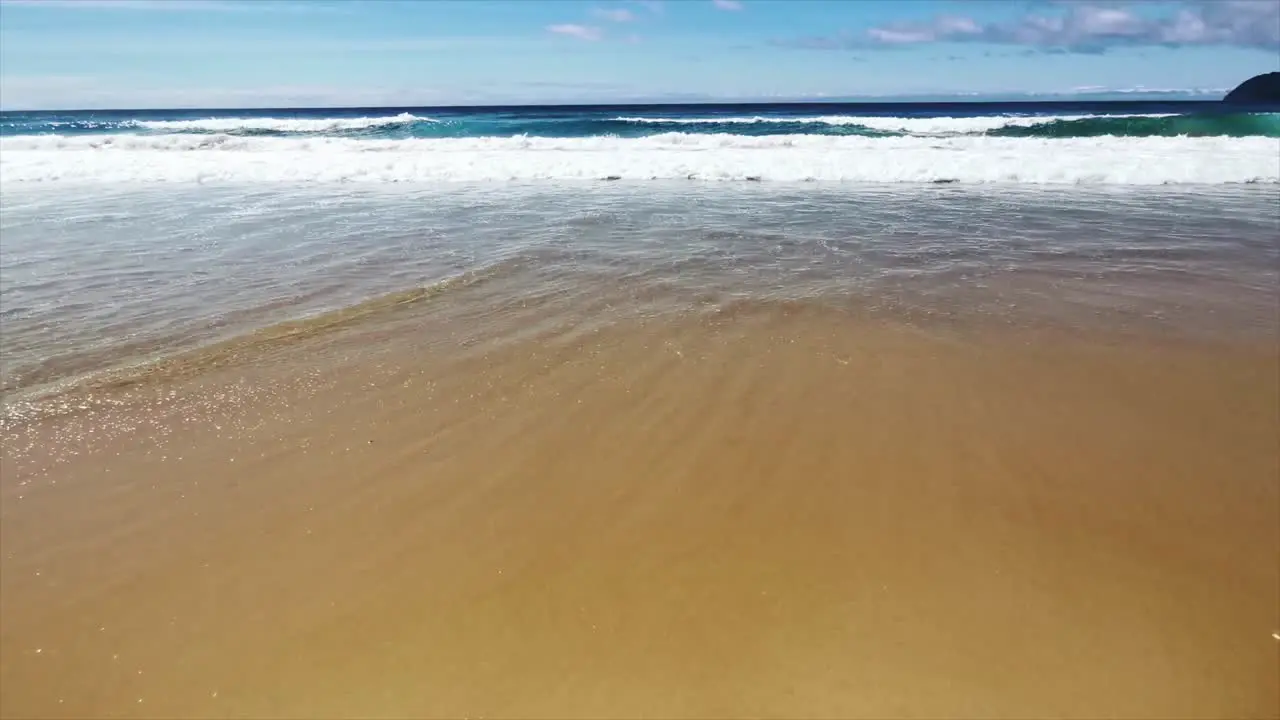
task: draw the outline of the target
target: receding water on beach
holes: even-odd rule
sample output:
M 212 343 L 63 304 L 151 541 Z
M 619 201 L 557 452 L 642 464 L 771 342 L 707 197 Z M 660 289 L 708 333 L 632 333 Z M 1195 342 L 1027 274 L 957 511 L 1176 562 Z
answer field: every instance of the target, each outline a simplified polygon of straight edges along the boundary
M 1277 717 L 1280 692 L 1280 223 L 1273 114 L 1222 117 L 1161 107 L 1109 115 L 1062 107 L 1036 115 L 714 110 L 499 114 L 396 113 L 6 115 L 0 128 L 0 388 L 0 717 Z
M 236 186 L 20 189 L 6 192 L 3 221 L 5 261 L 0 268 L 5 334 L 4 387 L 10 391 L 168 354 L 278 323 L 472 275 L 525 273 L 534 285 L 512 287 L 513 299 L 540 283 L 559 284 L 565 293 L 605 284 L 665 300 L 668 311 L 736 299 L 845 301 L 883 310 L 1012 322 L 1144 323 L 1271 336 L 1276 332 L 1278 234 L 1275 188 L 1109 189 L 976 188 L 867 186 L 837 189 L 799 186 L 741 187 L 658 184 L 537 185 L 524 184 L 416 189 L 264 188 Z

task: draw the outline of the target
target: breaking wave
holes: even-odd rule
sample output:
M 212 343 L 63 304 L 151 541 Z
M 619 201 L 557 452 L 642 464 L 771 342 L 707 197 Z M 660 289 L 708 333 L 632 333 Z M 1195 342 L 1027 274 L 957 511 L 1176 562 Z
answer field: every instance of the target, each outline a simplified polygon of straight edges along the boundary
M 232 133 L 240 131 L 262 131 L 286 134 L 295 133 L 318 134 L 412 125 L 418 123 L 435 123 L 434 119 L 405 113 L 389 117 L 330 118 L 214 118 L 185 120 L 131 121 L 136 127 L 169 132 L 199 132 Z
M 152 119 L 133 117 L 63 116 L 0 117 L 0 135 L 7 137 L 30 135 L 157 135 L 161 134 L 224 135 L 254 137 L 340 137 L 389 140 L 500 137 L 585 138 L 601 136 L 637 138 L 674 133 L 693 135 L 909 137 L 941 137 L 986 136 L 1027 138 L 1158 137 L 1280 137 L 1280 113 L 1211 112 L 1132 114 L 979 115 L 951 116 L 807 115 L 614 116 L 598 113 L 514 113 L 480 112 L 431 117 L 404 112 L 392 115 L 361 117 L 276 117 L 262 116 Z
M 615 122 L 662 126 L 668 129 L 722 127 L 729 129 L 742 126 L 767 127 L 815 126 L 817 134 L 823 134 L 822 126 L 860 131 L 866 134 L 882 133 L 921 136 L 989 135 L 1005 137 L 1028 137 L 1061 138 L 1110 136 L 1123 137 L 1247 137 L 1251 136 L 1280 137 L 1280 113 L 1253 113 L 1207 114 L 1169 114 L 1038 116 L 907 117 L 844 116 L 776 117 L 674 118 L 614 117 Z
M 961 136 L 940 138 L 832 136 L 795 134 L 758 136 L 667 132 L 635 138 L 610 137 L 548 138 L 523 136 L 385 140 L 323 137 L 250 137 L 222 134 L 25 135 L 0 137 L 0 177 L 6 183 L 77 181 L 107 183 L 152 182 L 183 183 L 216 182 L 392 183 L 563 180 L 923 183 L 1103 184 L 1122 185 L 1280 183 L 1279 143 L 1269 137 L 1015 137 Z

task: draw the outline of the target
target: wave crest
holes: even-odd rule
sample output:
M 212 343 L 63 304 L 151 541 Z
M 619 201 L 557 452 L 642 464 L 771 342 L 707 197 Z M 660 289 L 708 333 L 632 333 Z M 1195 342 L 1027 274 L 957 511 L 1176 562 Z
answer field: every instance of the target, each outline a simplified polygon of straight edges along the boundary
M 972 135 L 1061 138 L 1113 136 L 1122 137 L 1246 137 L 1251 136 L 1280 137 L 1280 114 L 1272 113 L 1147 114 L 1024 116 L 922 117 L 856 116 L 833 115 L 784 117 L 775 116 L 679 118 L 673 117 L 616 117 L 612 122 L 640 125 L 656 125 L 704 132 L 713 127 L 751 126 L 754 134 L 760 134 L 762 127 L 774 126 L 780 129 L 814 126 L 817 133 L 824 133 L 823 126 L 844 129 L 847 134 L 897 134 L 924 137 L 946 137 Z
M 1280 183 L 1276 141 L 1268 138 L 1012 138 L 983 136 L 939 138 L 799 135 L 747 136 L 743 135 L 666 133 L 636 138 L 596 137 L 578 138 L 498 137 L 387 140 L 321 137 L 292 138 L 209 135 L 18 136 L 0 138 L 0 174 L 6 183 L 72 181 L 112 183 L 143 182 L 447 182 L 569 180 L 673 180 L 898 183 L 1116 184 L 1120 185 Z
M 433 118 L 418 116 L 406 112 L 388 117 L 329 118 L 273 118 L 267 117 L 245 118 L 213 118 L 182 120 L 141 120 L 129 121 L 133 126 L 150 130 L 173 132 L 236 133 L 243 132 L 299 133 L 318 134 L 436 122 Z

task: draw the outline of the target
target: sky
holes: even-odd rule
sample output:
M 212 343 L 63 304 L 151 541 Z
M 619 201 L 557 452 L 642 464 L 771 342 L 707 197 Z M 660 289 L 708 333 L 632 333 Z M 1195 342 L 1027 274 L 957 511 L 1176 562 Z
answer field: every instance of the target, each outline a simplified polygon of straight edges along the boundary
M 539 103 L 671 102 L 1028 95 L 1045 96 L 1162 90 L 1216 95 L 1259 72 L 1280 70 L 1280 0 L 95 0 L 0 0 L 0 109 L 434 106 Z

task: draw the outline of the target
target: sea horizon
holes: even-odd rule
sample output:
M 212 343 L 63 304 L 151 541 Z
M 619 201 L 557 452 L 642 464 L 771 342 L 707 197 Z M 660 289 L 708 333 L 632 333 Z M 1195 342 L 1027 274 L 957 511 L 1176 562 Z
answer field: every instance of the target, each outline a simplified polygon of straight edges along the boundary
M 934 93 L 897 95 L 800 96 L 771 98 L 754 96 L 692 99 L 653 97 L 640 97 L 615 100 L 555 100 L 527 102 L 501 102 L 426 104 L 390 104 L 228 105 L 195 105 L 126 107 L 122 106 L 82 107 L 0 107 L 0 115 L 19 113 L 82 113 L 105 112 L 112 113 L 177 111 L 194 112 L 337 111 L 366 110 L 489 110 L 498 108 L 589 108 L 739 106 L 818 106 L 827 105 L 860 106 L 929 105 L 939 106 L 1071 104 L 1103 105 L 1113 103 L 1140 105 L 1146 103 L 1198 105 L 1220 103 L 1231 88 L 1200 92 L 1159 92 L 1133 91 L 1090 93 L 980 93 L 958 94 Z M 1278 103 L 1252 103 L 1253 107 L 1274 107 Z

